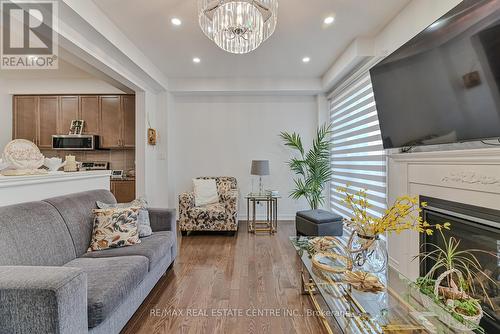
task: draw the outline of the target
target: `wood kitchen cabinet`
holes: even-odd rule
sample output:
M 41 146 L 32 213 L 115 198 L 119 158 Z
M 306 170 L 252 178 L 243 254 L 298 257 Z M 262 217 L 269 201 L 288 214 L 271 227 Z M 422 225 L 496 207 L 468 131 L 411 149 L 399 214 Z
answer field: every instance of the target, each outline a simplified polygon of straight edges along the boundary
M 59 101 L 57 96 L 40 96 L 39 99 L 38 119 L 38 123 L 37 130 L 38 128 L 37 145 L 41 148 L 48 149 L 52 148 L 52 135 L 56 134 L 57 129 L 58 117 L 58 103 Z
M 60 99 L 59 114 L 58 119 L 57 134 L 69 134 L 72 120 L 76 120 L 81 119 L 79 116 L 79 96 L 60 96 L 59 99 Z
M 118 203 L 125 203 L 133 201 L 136 198 L 135 193 L 135 179 L 124 179 L 122 180 L 111 180 L 111 191 L 115 197 Z
M 135 148 L 135 96 L 125 95 L 121 96 L 100 96 L 100 121 L 101 147 L 109 149 L 118 148 Z
M 130 148 L 135 148 L 135 96 L 128 95 L 121 97 L 121 102 L 123 118 L 122 137 L 122 143 L 123 147 Z
M 135 149 L 135 95 L 41 95 L 37 96 L 17 95 L 13 99 L 13 139 L 26 139 L 32 141 L 41 148 L 49 150 L 52 146 L 52 135 L 59 134 L 69 134 L 72 120 L 85 120 L 83 134 L 94 134 L 100 136 L 100 147 L 104 149 Z
M 99 106 L 99 96 L 80 96 L 80 112 L 79 119 L 85 120 L 83 132 L 86 134 L 100 135 Z
M 100 96 L 100 119 L 101 131 L 100 144 L 101 148 L 105 148 L 109 149 L 116 148 L 121 148 L 122 133 L 122 125 L 123 119 L 120 104 L 120 96 Z
M 32 141 L 36 143 L 37 139 L 37 122 L 38 96 L 14 96 L 13 105 L 14 110 L 13 117 L 13 139 L 24 139 Z

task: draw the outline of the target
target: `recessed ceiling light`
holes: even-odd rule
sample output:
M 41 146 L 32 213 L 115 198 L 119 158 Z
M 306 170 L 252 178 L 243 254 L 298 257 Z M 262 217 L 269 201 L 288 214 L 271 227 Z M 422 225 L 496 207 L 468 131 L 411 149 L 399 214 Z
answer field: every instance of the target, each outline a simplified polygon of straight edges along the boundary
M 201 61 L 201 59 L 197 57 L 195 57 L 194 59 L 193 57 L 193 62 L 196 63 L 200 63 Z
M 182 23 L 182 21 L 178 18 L 172 18 L 171 21 L 172 24 L 176 26 L 180 26 Z
M 324 21 L 325 24 L 328 25 L 332 24 L 335 20 L 335 17 L 333 16 L 329 16 L 325 18 Z
M 309 58 L 311 57 L 305 57 L 301 60 L 305 63 L 309 63 L 311 59 Z

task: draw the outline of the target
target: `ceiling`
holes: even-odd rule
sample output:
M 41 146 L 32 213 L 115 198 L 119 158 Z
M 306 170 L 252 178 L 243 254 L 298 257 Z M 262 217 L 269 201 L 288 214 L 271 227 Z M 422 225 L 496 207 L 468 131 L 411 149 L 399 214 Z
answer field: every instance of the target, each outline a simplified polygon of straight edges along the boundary
M 197 0 L 148 0 L 147 4 L 133 0 L 93 0 L 102 10 L 151 61 L 169 78 L 210 77 L 221 77 L 298 78 L 317 78 L 323 75 L 347 46 L 357 37 L 369 37 L 377 34 L 410 0 L 279 0 L 278 24 L 275 33 L 256 50 L 246 55 L 235 55 L 227 53 L 220 49 L 203 34 L 197 23 Z M 323 22 L 324 18 L 331 15 L 335 15 L 335 22 L 326 28 Z M 173 26 L 170 21 L 174 16 L 182 20 L 181 26 Z M 307 65 L 302 62 L 302 58 L 307 56 L 312 59 Z M 198 56 L 202 62 L 195 65 L 191 59 Z

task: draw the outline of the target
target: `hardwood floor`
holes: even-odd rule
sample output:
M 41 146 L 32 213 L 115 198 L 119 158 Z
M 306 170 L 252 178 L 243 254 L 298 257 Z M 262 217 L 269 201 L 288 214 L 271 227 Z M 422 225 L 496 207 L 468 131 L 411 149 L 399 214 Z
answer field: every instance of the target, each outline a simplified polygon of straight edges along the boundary
M 127 334 L 138 333 L 203 333 L 323 333 L 323 328 L 316 317 L 307 315 L 313 308 L 308 298 L 300 293 L 300 262 L 287 237 L 295 234 L 295 225 L 291 222 L 280 222 L 278 234 L 273 236 L 248 234 L 246 223 L 241 223 L 237 236 L 218 234 L 198 234 L 180 238 L 179 254 L 173 268 L 160 281 L 121 333 Z

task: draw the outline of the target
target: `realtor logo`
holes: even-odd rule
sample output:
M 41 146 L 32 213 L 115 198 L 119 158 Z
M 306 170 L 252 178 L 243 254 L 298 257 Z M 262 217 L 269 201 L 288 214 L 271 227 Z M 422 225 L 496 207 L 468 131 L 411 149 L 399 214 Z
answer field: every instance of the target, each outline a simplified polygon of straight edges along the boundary
M 58 4 L 56 1 L 44 0 L 32 1 L 34 0 L 0 0 L 1 11 L 1 24 L 2 28 L 1 39 L 1 57 L 0 68 L 5 69 L 58 69 L 57 24 L 58 18 L 57 14 Z

